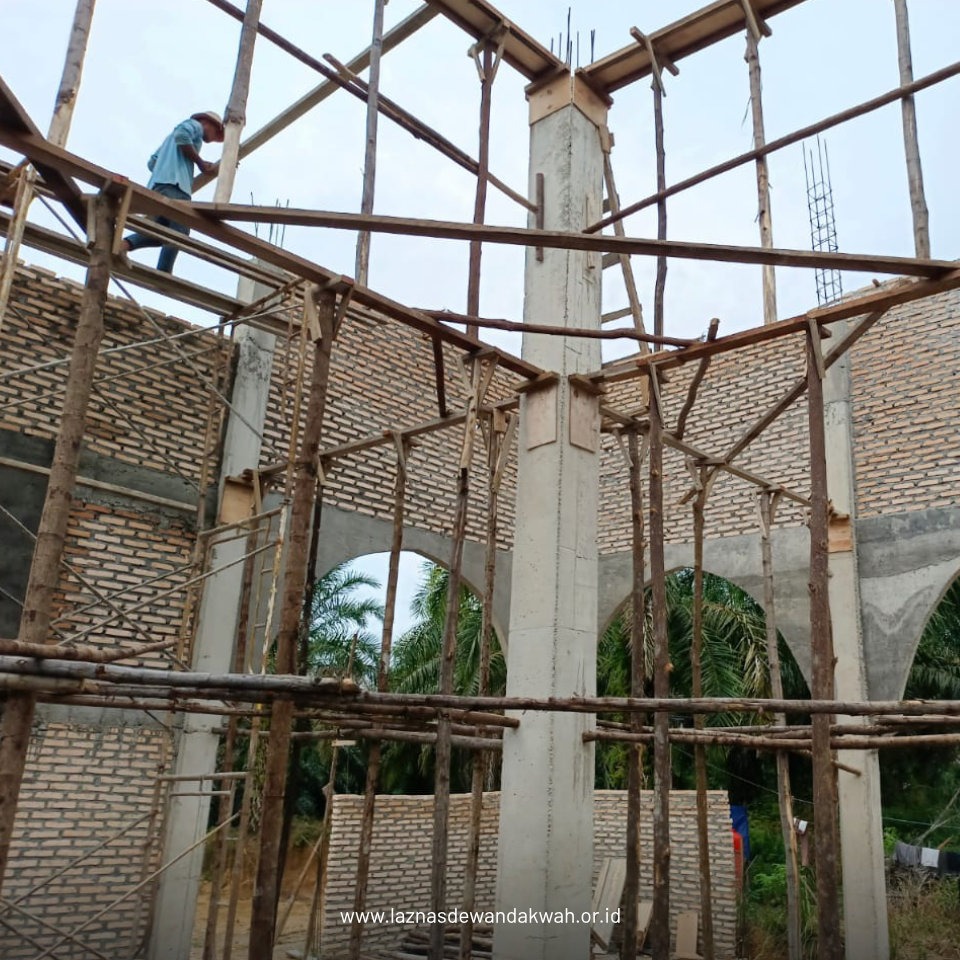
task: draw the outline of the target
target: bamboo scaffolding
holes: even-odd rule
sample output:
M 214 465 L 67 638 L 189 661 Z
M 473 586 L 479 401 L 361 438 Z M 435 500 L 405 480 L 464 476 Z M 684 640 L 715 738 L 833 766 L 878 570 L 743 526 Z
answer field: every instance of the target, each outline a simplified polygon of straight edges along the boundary
M 654 689 L 657 697 L 666 697 L 669 693 L 669 651 L 667 629 L 666 573 L 664 551 L 663 426 L 657 367 L 649 367 L 650 390 L 649 413 L 649 490 L 651 598 L 654 639 Z M 668 960 L 670 951 L 670 793 L 672 785 L 672 769 L 668 714 L 660 712 L 654 717 L 653 892 L 653 910 L 650 931 L 651 944 L 654 960 Z
M 657 180 L 657 192 L 663 192 L 666 185 L 664 129 L 663 118 L 663 97 L 664 93 L 662 81 L 658 80 L 653 85 L 654 122 Z M 666 255 L 657 256 L 657 266 L 654 296 L 654 333 L 658 336 L 664 336 L 664 304 L 667 263 Z M 667 231 L 667 217 L 666 198 L 662 197 L 658 202 L 657 235 L 659 243 L 666 243 Z
M 821 347 L 816 330 L 807 330 L 808 425 L 810 448 L 811 507 L 810 514 L 810 613 L 812 668 L 812 695 L 820 701 L 832 700 L 834 694 L 834 656 L 828 590 L 828 530 L 829 520 Z M 830 730 L 831 718 L 829 714 L 816 714 L 812 720 L 813 780 L 818 916 L 818 954 L 821 960 L 840 960 L 842 954 L 839 899 L 839 835 L 837 777 L 831 758 Z
M 630 688 L 631 696 L 643 696 L 646 680 L 645 629 L 646 618 L 644 580 L 644 512 L 641 473 L 644 458 L 636 428 L 627 434 L 627 454 L 631 503 L 631 675 Z M 640 845 L 640 808 L 643 777 L 643 751 L 640 745 L 628 750 L 627 818 L 626 829 L 626 870 L 624 888 L 624 915 L 621 960 L 636 960 L 638 949 L 638 920 Z M 630 716 L 629 728 L 638 733 L 646 721 L 642 714 L 637 713 Z
M 377 679 L 377 691 L 386 692 L 388 687 L 400 561 L 403 543 L 404 512 L 406 495 L 408 447 L 399 435 L 393 435 L 398 450 L 394 494 L 392 533 Z M 363 930 L 362 914 L 365 909 L 374 824 L 375 806 L 381 761 L 381 743 L 375 740 L 368 754 L 363 809 L 358 847 L 354 897 L 354 918 L 351 928 L 349 947 L 351 960 L 359 960 Z
M 81 304 L 61 419 L 23 607 L 18 639 L 24 643 L 39 644 L 48 642 L 53 594 L 57 587 L 78 464 L 97 353 L 103 334 L 103 314 L 110 274 L 110 252 L 113 241 L 115 202 L 103 193 L 91 202 L 93 248 Z M 0 726 L 0 890 L 5 874 L 36 701 L 32 695 L 11 693 L 5 701 Z
M 660 201 L 745 164 L 802 141 L 833 127 L 905 98 L 960 74 L 960 60 L 905 86 L 899 86 L 881 95 L 799 129 L 768 143 L 761 148 L 745 152 L 668 187 L 661 188 L 655 193 L 623 208 L 616 215 L 612 214 L 586 228 L 586 233 L 596 233 L 618 220 L 625 218 Z
M 307 578 L 308 540 L 317 482 L 316 462 L 325 410 L 331 353 L 335 332 L 336 292 L 320 291 L 316 313 L 321 336 L 314 345 L 313 367 L 300 453 L 295 474 L 280 626 L 276 641 L 276 663 L 278 671 L 292 674 L 295 663 L 295 647 L 301 621 L 303 596 Z M 268 956 L 273 950 L 280 881 L 277 871 L 281 856 L 280 844 L 293 705 L 287 701 L 274 704 L 271 716 L 271 736 L 268 742 L 256 886 L 252 908 L 249 947 L 250 960 Z
M 254 51 L 262 4 L 262 0 L 246 0 L 235 70 L 228 102 L 224 115 L 224 136 L 214 200 L 219 203 L 228 202 L 232 194 L 239 158 L 240 137 L 246 122 L 246 108 Z
M 499 514 L 499 495 L 503 474 L 511 453 L 518 420 L 517 414 L 510 414 L 509 419 L 495 417 L 487 432 L 487 500 L 485 542 L 484 586 L 481 613 L 478 694 L 485 695 L 489 692 L 491 652 L 493 629 L 492 623 L 496 578 L 496 562 Z M 480 852 L 483 793 L 489 773 L 489 754 L 480 752 L 472 758 L 470 817 L 463 888 L 462 906 L 469 916 L 460 928 L 459 960 L 472 960 L 474 924 L 470 913 L 476 906 L 476 891 Z
M 369 79 L 366 91 L 367 112 L 366 117 L 365 153 L 361 202 L 361 214 L 373 213 L 376 173 L 377 151 L 377 125 L 379 104 L 380 64 L 383 42 L 384 8 L 386 0 L 374 0 L 373 29 L 370 48 Z M 371 235 L 369 231 L 361 231 L 357 237 L 355 276 L 359 284 L 366 285 L 369 269 Z
M 760 32 L 754 23 L 747 32 L 745 59 L 748 65 L 754 142 L 755 150 L 762 150 L 766 143 L 762 95 L 762 78 L 759 51 Z M 768 163 L 765 155 L 756 157 L 756 170 L 758 201 L 758 218 L 761 246 L 765 248 L 773 248 L 773 235 Z M 772 265 L 765 265 L 762 269 L 763 313 L 765 325 L 777 320 L 776 284 L 775 269 Z M 749 7 L 750 0 L 744 0 Z
M 81 81 L 86 51 L 96 0 L 77 0 L 62 74 L 46 139 L 59 146 L 66 144 Z M 0 263 L 0 330 L 3 324 L 15 274 L 19 250 L 24 238 L 30 205 L 34 195 L 37 176 L 32 168 L 22 167 L 19 174 L 14 202 L 13 214 L 7 229 L 2 259 Z
M 780 751 L 776 755 L 778 802 L 781 830 L 785 852 L 788 960 L 801 960 L 802 952 L 799 877 L 796 834 L 794 824 L 791 783 L 788 756 Z M 758 501 L 760 522 L 766 641 L 771 692 L 774 697 L 782 698 L 783 690 L 778 640 L 772 547 L 772 532 L 780 494 L 772 491 L 760 491 Z M 775 723 L 785 724 L 785 715 L 781 713 L 775 716 Z
M 709 831 L 707 800 L 707 767 L 705 747 L 701 742 L 694 746 L 696 794 L 699 878 L 703 960 L 714 960 L 715 955 Z M 698 491 L 693 503 L 694 574 L 691 659 L 692 677 L 692 694 L 695 699 L 703 696 L 702 670 L 703 610 L 704 572 L 703 559 L 706 502 L 710 491 L 706 468 L 701 465 L 694 468 L 696 474 Z M 694 728 L 699 731 L 703 730 L 705 718 L 702 714 L 694 714 Z
M 914 233 L 916 257 L 926 257 L 930 255 L 929 215 L 925 195 L 918 135 L 915 100 L 913 94 L 902 97 L 901 104 L 904 146 Z M 894 0 L 899 74 L 901 88 L 908 88 L 913 82 L 913 71 L 907 0 Z
M 453 691 L 463 554 L 470 494 L 469 478 L 477 421 L 477 412 L 484 399 L 485 389 L 489 382 L 486 373 L 493 373 L 488 361 L 474 360 L 471 371 L 471 388 L 464 428 L 457 479 L 457 498 L 451 538 L 451 559 L 449 569 L 439 681 L 440 696 L 451 695 Z M 438 715 L 435 761 L 434 805 L 431 874 L 431 908 L 435 913 L 444 910 L 446 896 L 451 762 L 451 723 L 449 715 L 442 711 Z M 431 928 L 429 960 L 443 960 L 444 925 L 435 922 Z
M 476 48 L 472 48 L 479 75 L 481 92 L 480 103 L 478 169 L 473 220 L 474 224 L 483 224 L 485 216 L 489 167 L 489 148 L 492 96 L 492 88 L 499 62 L 499 54 L 495 61 L 492 45 L 488 42 L 482 45 L 482 56 L 477 55 Z M 467 314 L 478 317 L 480 310 L 480 293 L 482 246 L 480 241 L 475 240 L 470 243 L 468 269 Z M 476 324 L 468 324 L 466 331 L 468 335 L 479 336 Z

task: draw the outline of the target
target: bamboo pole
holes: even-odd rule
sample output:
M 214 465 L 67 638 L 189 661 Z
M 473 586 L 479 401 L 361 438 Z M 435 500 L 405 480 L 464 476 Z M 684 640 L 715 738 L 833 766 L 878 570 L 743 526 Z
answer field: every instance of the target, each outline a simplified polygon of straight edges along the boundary
M 748 64 L 754 140 L 755 150 L 761 150 L 766 144 L 762 97 L 762 77 L 759 56 L 759 39 L 752 30 L 748 30 L 745 60 Z M 768 165 L 766 156 L 757 156 L 756 169 L 758 200 L 758 217 L 761 247 L 774 248 Z M 777 314 L 775 266 L 769 264 L 762 267 L 763 302 L 764 324 L 776 322 Z
M 367 106 L 364 168 L 361 204 L 361 214 L 373 213 L 376 172 L 378 112 L 379 106 L 380 66 L 382 50 L 385 0 L 374 0 L 373 30 L 370 51 L 369 80 L 366 93 Z M 368 279 L 371 236 L 370 231 L 361 231 L 358 235 L 356 254 L 355 275 L 358 283 L 365 286 Z
M 325 289 L 318 295 L 317 314 L 321 335 L 315 346 L 311 386 L 294 485 L 281 620 L 276 642 L 276 665 L 279 673 L 293 673 L 296 644 L 302 612 L 302 601 L 306 582 L 310 520 L 316 493 L 317 471 L 316 461 L 324 416 L 335 319 L 336 293 Z M 276 873 L 281 854 L 279 847 L 293 708 L 292 701 L 281 701 L 273 705 L 265 778 L 256 884 L 252 906 L 249 957 L 254 960 L 272 955 L 280 878 Z
M 398 435 L 394 435 L 397 445 L 397 468 L 395 477 L 393 523 L 377 681 L 377 688 L 381 693 L 388 690 L 389 669 L 391 656 L 400 560 L 402 550 L 407 476 L 406 454 L 408 447 Z M 380 772 L 382 748 L 380 741 L 373 741 L 368 756 L 364 800 L 357 857 L 354 899 L 354 918 L 351 928 L 349 947 L 351 960 L 359 960 L 364 925 L 361 917 L 365 908 L 373 834 L 376 796 Z
M 788 960 L 801 960 L 802 956 L 799 875 L 789 763 L 786 753 L 778 752 L 776 756 L 778 801 L 781 829 L 785 851 Z M 760 491 L 759 498 L 762 566 L 764 585 L 764 602 L 767 656 L 772 696 L 782 699 L 783 689 L 779 654 L 772 549 L 772 530 L 780 495 L 771 491 Z M 775 714 L 775 723 L 785 725 L 785 714 Z
M 489 148 L 492 96 L 492 87 L 495 75 L 494 52 L 489 42 L 483 45 L 482 60 L 478 59 L 481 89 L 479 135 L 478 168 L 473 223 L 484 224 L 489 166 Z M 470 242 L 469 253 L 467 304 L 467 314 L 479 317 L 482 246 L 481 241 L 474 240 Z M 469 324 L 466 329 L 468 335 L 478 337 L 478 327 L 474 324 Z
M 516 415 L 512 415 L 508 421 L 494 419 L 488 432 L 487 494 L 484 588 L 481 616 L 478 693 L 486 696 L 489 692 L 493 605 L 494 601 L 499 511 L 499 496 L 503 467 L 510 455 L 512 439 L 516 425 Z M 472 758 L 470 818 L 464 878 L 462 905 L 468 916 L 460 928 L 460 960 L 471 960 L 472 954 L 474 925 L 470 913 L 475 909 L 477 872 L 479 865 L 483 795 L 489 768 L 489 754 L 481 750 Z
M 246 9 L 244 14 L 234 75 L 229 98 L 224 117 L 224 138 L 214 199 L 218 203 L 229 202 L 233 190 L 239 159 L 240 137 L 246 122 L 246 108 L 255 46 L 262 4 L 262 0 L 247 0 Z
M 752 161 L 795 144 L 833 127 L 864 115 L 891 103 L 905 98 L 960 74 L 960 60 L 950 64 L 905 86 L 900 86 L 869 100 L 822 119 L 767 143 L 763 148 L 749 151 L 729 159 L 635 202 L 620 210 L 616 215 L 612 214 L 586 228 L 585 233 L 595 233 L 612 224 L 615 220 L 625 218 L 660 201 Z
M 832 700 L 834 695 L 834 658 L 828 590 L 828 529 L 829 519 L 823 391 L 819 358 L 820 345 L 816 329 L 807 331 L 808 421 L 810 452 L 811 501 L 810 522 L 810 612 L 812 668 L 812 696 L 819 700 Z M 839 905 L 839 835 L 837 777 L 831 754 L 830 727 L 832 720 L 830 714 L 818 713 L 812 719 L 813 787 L 818 916 L 818 960 L 841 960 L 842 944 Z
M 661 194 L 666 188 L 665 154 L 663 114 L 663 92 L 659 83 L 654 83 L 653 90 L 657 184 L 657 190 Z M 661 337 L 664 333 L 664 304 L 667 269 L 667 258 L 663 255 L 658 255 L 654 299 L 654 334 Z M 667 237 L 667 217 L 666 198 L 662 197 L 657 203 L 658 213 L 658 240 L 665 241 Z
M 81 81 L 85 56 L 96 0 L 77 0 L 76 7 L 63 69 L 47 139 L 57 146 L 65 146 Z M 24 165 L 20 172 L 14 202 L 13 214 L 7 231 L 0 272 L 0 329 L 3 323 L 15 274 L 19 250 L 22 243 L 37 176 L 33 168 Z
M 704 960 L 714 960 L 715 956 L 707 799 L 707 773 L 705 744 L 699 743 L 694 746 L 696 790 L 699 877 L 703 951 Z M 699 698 L 703 696 L 702 681 L 703 591 L 704 587 L 703 552 L 704 545 L 705 507 L 709 491 L 706 467 L 697 466 L 698 492 L 693 502 L 694 576 L 691 665 L 692 666 L 692 697 Z M 704 715 L 694 714 L 694 728 L 700 732 L 704 729 Z
M 449 696 L 453 693 L 463 551 L 469 503 L 469 476 L 476 425 L 476 412 L 482 400 L 481 389 L 483 363 L 474 360 L 472 374 L 472 394 L 469 403 L 458 474 L 456 508 L 451 537 L 452 541 L 439 682 L 441 696 Z M 438 714 L 436 750 L 431 880 L 431 909 L 436 913 L 444 910 L 446 894 L 451 763 L 451 722 L 449 713 L 442 711 Z M 444 924 L 434 923 L 431 927 L 429 960 L 443 960 Z
M 53 600 L 59 581 L 59 569 L 64 547 L 97 354 L 103 334 L 103 312 L 109 281 L 116 203 L 104 193 L 92 200 L 93 246 L 81 303 L 58 434 L 23 605 L 18 641 L 32 644 L 48 643 Z M 0 719 L 0 890 L 5 874 L 35 707 L 35 695 L 12 693 L 6 697 Z
M 666 697 L 669 693 L 669 653 L 667 623 L 664 539 L 663 443 L 663 426 L 657 370 L 654 365 L 649 372 L 650 382 L 649 420 L 650 424 L 649 473 L 650 555 L 652 589 L 651 594 L 654 638 L 654 688 L 656 697 Z M 658 712 L 654 721 L 653 890 L 653 910 L 650 931 L 653 960 L 668 960 L 670 953 L 670 792 L 672 784 L 671 751 L 669 736 L 669 714 Z
M 912 94 L 901 99 L 904 144 L 913 223 L 916 257 L 930 257 L 929 217 L 925 196 L 918 136 L 915 101 Z M 906 87 L 913 83 L 913 71 L 907 0 L 894 0 L 898 54 L 899 75 L 901 87 Z
M 644 537 L 643 494 L 641 482 L 642 456 L 637 430 L 631 430 L 627 436 L 631 506 L 632 556 L 631 595 L 631 696 L 643 696 L 646 679 L 645 644 Z M 638 745 L 628 751 L 627 819 L 626 830 L 626 872 L 624 890 L 624 915 L 621 960 L 636 960 L 638 949 L 638 922 L 641 794 L 643 775 L 643 747 Z M 630 716 L 630 729 L 639 732 L 645 721 L 642 714 L 636 713 Z

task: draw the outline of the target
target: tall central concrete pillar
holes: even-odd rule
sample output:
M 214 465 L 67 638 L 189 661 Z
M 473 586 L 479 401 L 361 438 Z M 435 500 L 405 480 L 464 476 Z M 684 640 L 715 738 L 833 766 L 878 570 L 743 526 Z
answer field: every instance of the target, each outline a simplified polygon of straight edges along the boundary
M 845 356 L 830 369 L 824 384 L 826 446 L 829 495 L 834 513 L 831 523 L 829 546 L 829 597 L 834 638 L 836 698 L 844 701 L 863 701 L 869 698 L 862 639 L 860 590 L 856 544 L 856 510 L 849 358 Z M 860 773 L 838 769 L 838 784 L 844 905 L 845 953 L 847 960 L 888 960 L 889 945 L 878 751 L 838 751 L 838 761 Z M 845 718 L 843 722 L 863 722 L 867 718 Z M 833 327 L 835 337 L 842 336 L 843 330 Z
M 568 377 L 600 368 L 599 341 L 530 333 L 523 335 L 523 358 L 557 374 L 552 381 L 538 384 L 521 398 L 517 496 L 506 692 L 511 696 L 564 697 L 595 694 L 598 577 L 597 532 L 599 434 L 599 398 L 584 384 L 571 383 Z M 504 738 L 497 886 L 497 910 L 547 911 L 555 915 L 548 921 L 502 923 L 495 927 L 493 952 L 496 960 L 584 960 L 590 953 L 590 924 L 582 922 L 592 897 L 594 751 L 581 737 L 594 723 L 587 715 L 526 712 Z M 606 105 L 578 79 L 565 76 L 529 94 L 531 131 L 530 196 L 536 196 L 537 175 L 543 175 L 544 227 L 578 232 L 602 216 L 602 156 L 599 129 L 606 120 Z M 602 263 L 599 255 L 572 251 L 527 249 L 524 321 L 532 330 L 538 324 L 600 328 Z

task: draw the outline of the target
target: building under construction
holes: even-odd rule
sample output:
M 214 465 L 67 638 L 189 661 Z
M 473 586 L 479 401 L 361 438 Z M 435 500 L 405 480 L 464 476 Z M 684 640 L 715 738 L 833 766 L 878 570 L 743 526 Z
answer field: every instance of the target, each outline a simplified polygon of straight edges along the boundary
M 94 18 L 94 0 L 79 0 L 48 135 L 0 76 L 0 144 L 23 160 L 0 168 L 0 219 L 6 238 L 0 285 L 0 955 L 13 959 L 177 960 L 317 956 L 580 960 L 617 949 L 622 957 L 737 957 L 735 877 L 725 797 L 707 789 L 706 746 L 718 743 L 774 753 L 787 865 L 790 960 L 801 958 L 796 834 L 787 756 L 802 753 L 812 763 L 818 958 L 889 958 L 878 750 L 957 742 L 960 702 L 901 700 L 922 626 L 960 567 L 956 424 L 960 418 L 960 267 L 931 255 L 913 97 L 960 72 L 960 63 L 914 78 L 905 0 L 894 0 L 901 84 L 775 141 L 765 140 L 759 57 L 772 25 L 788 32 L 793 8 L 818 0 L 718 0 L 581 67 L 542 44 L 485 0 L 431 0 L 386 31 L 383 0 L 374 0 L 373 44 L 346 64 L 315 57 L 261 21 L 261 2 L 209 1 L 243 25 L 222 150 L 213 203 L 173 201 L 71 151 L 66 143 Z M 775 247 L 766 157 L 878 109 L 903 110 L 903 154 L 914 225 L 914 258 Z M 327 98 L 351 95 L 367 104 L 362 210 L 339 212 L 231 203 L 236 164 Z M 664 95 L 685 60 L 735 35 L 746 38 L 754 149 L 671 183 L 664 148 Z M 312 583 L 345 559 L 390 551 L 377 688 L 308 672 L 303 639 Z M 380 59 L 440 17 L 462 29 L 481 84 L 476 158 L 379 91 Z M 766 610 L 771 699 L 703 698 L 700 654 L 704 570 L 739 584 Z M 477 178 L 471 223 L 381 216 L 372 212 L 379 119 L 397 125 Z M 401 551 L 417 551 L 450 571 L 438 690 L 422 696 L 391 691 L 391 652 Z M 699 340 L 671 336 L 663 304 L 670 259 L 755 265 L 763 274 L 762 323 L 727 335 L 714 322 Z M 462 314 L 401 304 L 368 285 L 371 235 L 458 240 L 469 246 L 468 285 Z M 323 832 L 304 864 L 289 864 L 288 769 L 299 744 L 369 741 L 365 794 L 327 798 Z M 741 166 L 756 171 L 759 242 L 753 247 L 670 240 L 668 198 Z M 636 201 L 617 195 L 611 118 L 617 92 L 641 81 L 652 86 L 657 189 Z M 316 88 L 246 140 L 243 121 L 255 44 L 275 44 L 320 75 Z M 512 188 L 490 170 L 490 92 L 501 68 L 523 76 L 529 108 L 529 181 Z M 680 566 L 694 570 L 693 699 L 671 699 L 665 578 Z M 777 313 L 775 267 L 877 274 L 874 286 L 785 319 Z M 232 296 L 125 260 L 121 240 L 130 228 L 237 274 Z M 481 251 L 497 243 L 525 248 L 523 321 L 480 315 Z M 249 224 L 326 228 L 358 232 L 355 276 L 342 275 L 256 234 Z M 382 743 L 420 743 L 435 752 L 432 798 L 378 795 Z M 630 698 L 596 697 L 596 638 L 628 600 L 632 605 Z M 482 597 L 480 688 L 473 697 L 453 693 L 460 585 Z M 341 910 L 492 911 L 493 923 L 344 923 Z M 603 741 L 629 744 L 627 792 L 594 794 L 594 749 Z M 147 289 L 209 312 L 218 322 L 198 327 L 140 305 L 132 290 Z M 776 650 L 780 632 L 809 682 L 811 700 L 784 700 Z M 491 188 L 528 211 L 525 229 L 484 223 Z M 83 285 L 22 262 L 28 247 L 86 266 Z M 672 791 L 672 746 L 693 747 L 697 791 Z M 451 755 L 459 748 L 473 753 L 472 793 L 451 795 Z M 507 696 L 488 695 L 492 633 L 507 658 Z M 603 314 L 602 277 L 620 273 L 630 308 Z M 658 264 L 653 300 L 643 304 L 631 265 L 641 256 Z M 522 332 L 522 359 L 481 339 L 488 328 Z M 765 715 L 769 724 L 716 728 L 705 722 L 713 714 Z M 657 238 L 631 236 L 630 216 L 656 209 Z M 633 340 L 633 355 L 602 363 L 602 340 Z M 60 230 L 27 220 L 31 203 L 54 211 Z M 561 920 L 507 921 L 512 909 L 537 910 Z M 644 658 L 645 607 L 654 627 L 654 658 Z M 157 224 L 158 216 L 190 228 L 189 236 Z M 502 790 L 483 790 L 497 765 Z M 655 775 L 642 784 L 644 753 Z

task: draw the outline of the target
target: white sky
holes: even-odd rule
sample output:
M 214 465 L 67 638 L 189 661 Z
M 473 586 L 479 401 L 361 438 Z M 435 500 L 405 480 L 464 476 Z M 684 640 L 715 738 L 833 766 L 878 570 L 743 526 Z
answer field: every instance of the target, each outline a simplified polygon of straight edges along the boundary
M 201 109 L 223 110 L 230 89 L 240 24 L 201 0 L 98 0 L 80 96 L 68 148 L 111 170 L 146 182 L 146 159 L 176 122 Z M 761 42 L 767 138 L 772 139 L 886 91 L 899 83 L 892 0 L 808 0 L 771 21 L 774 36 Z M 348 211 L 359 209 L 366 106 L 339 91 L 240 165 L 234 200 Z M 840 247 L 845 252 L 910 255 L 914 252 L 898 104 L 827 132 Z M 743 36 L 737 36 L 680 62 L 680 76 L 667 78 L 665 117 L 668 183 L 753 147 Z M 381 91 L 476 156 L 479 86 L 467 49 L 473 40 L 440 16 L 383 60 Z M 375 210 L 379 213 L 464 221 L 472 219 L 475 178 L 381 117 Z M 41 129 L 46 130 L 60 73 L 75 0 L 0 0 L 0 72 Z M 666 329 L 675 336 L 699 335 L 716 315 L 723 335 L 761 322 L 760 267 L 671 261 L 667 280 Z M 413 306 L 464 310 L 468 246 L 462 242 L 373 236 L 370 286 Z M 957 94 L 960 77 L 917 95 L 917 111 L 934 257 L 960 257 L 960 228 L 956 214 Z M 755 170 L 748 165 L 668 201 L 670 239 L 757 245 Z M 370 42 L 372 0 L 264 0 L 262 20 L 319 58 L 327 51 L 346 62 Z M 597 59 L 630 42 L 630 26 L 651 32 L 703 5 L 695 0 L 597 0 L 573 3 L 573 32 L 580 32 L 580 63 L 589 62 L 589 30 L 595 29 Z M 654 192 L 655 174 L 649 82 L 618 92 L 608 121 L 617 139 L 613 162 L 623 204 Z M 519 191 L 527 181 L 527 127 L 522 78 L 504 63 L 494 86 L 491 170 Z M 256 47 L 246 132 L 253 132 L 323 79 L 261 38 Z M 810 243 L 802 155 L 799 144 L 770 157 L 775 245 L 807 249 Z M 960 5 L 954 0 L 910 0 L 914 73 L 918 78 L 954 61 L 960 32 Z M 485 247 L 481 311 L 484 316 L 521 319 L 523 249 Z M 355 234 L 289 227 L 284 246 L 339 272 L 353 274 Z M 503 13 L 547 46 L 566 26 L 568 3 L 555 0 L 499 0 Z M 780 317 L 801 313 L 816 301 L 813 271 L 781 268 L 777 272 Z M 233 277 L 181 253 L 176 274 L 233 293 Z M 526 213 L 491 187 L 487 223 L 524 225 Z M 636 257 L 633 265 L 651 326 L 654 260 Z M 142 301 L 197 322 L 210 322 L 210 316 L 145 292 Z M 617 270 L 605 273 L 604 311 L 627 305 Z M 625 221 L 630 236 L 656 236 L 654 209 Z M 80 278 L 80 269 L 27 249 L 25 259 Z M 416 0 L 390 0 L 387 29 L 417 8 Z M 490 339 L 519 353 L 518 336 L 490 334 Z M 845 290 L 868 284 L 871 275 L 847 274 Z M 605 346 L 605 359 L 629 351 L 626 343 Z M 154 266 L 156 251 L 144 251 L 134 257 Z M 219 148 L 211 143 L 202 154 L 216 160 Z M 37 204 L 37 222 L 51 222 Z M 209 186 L 197 198 L 212 199 Z

